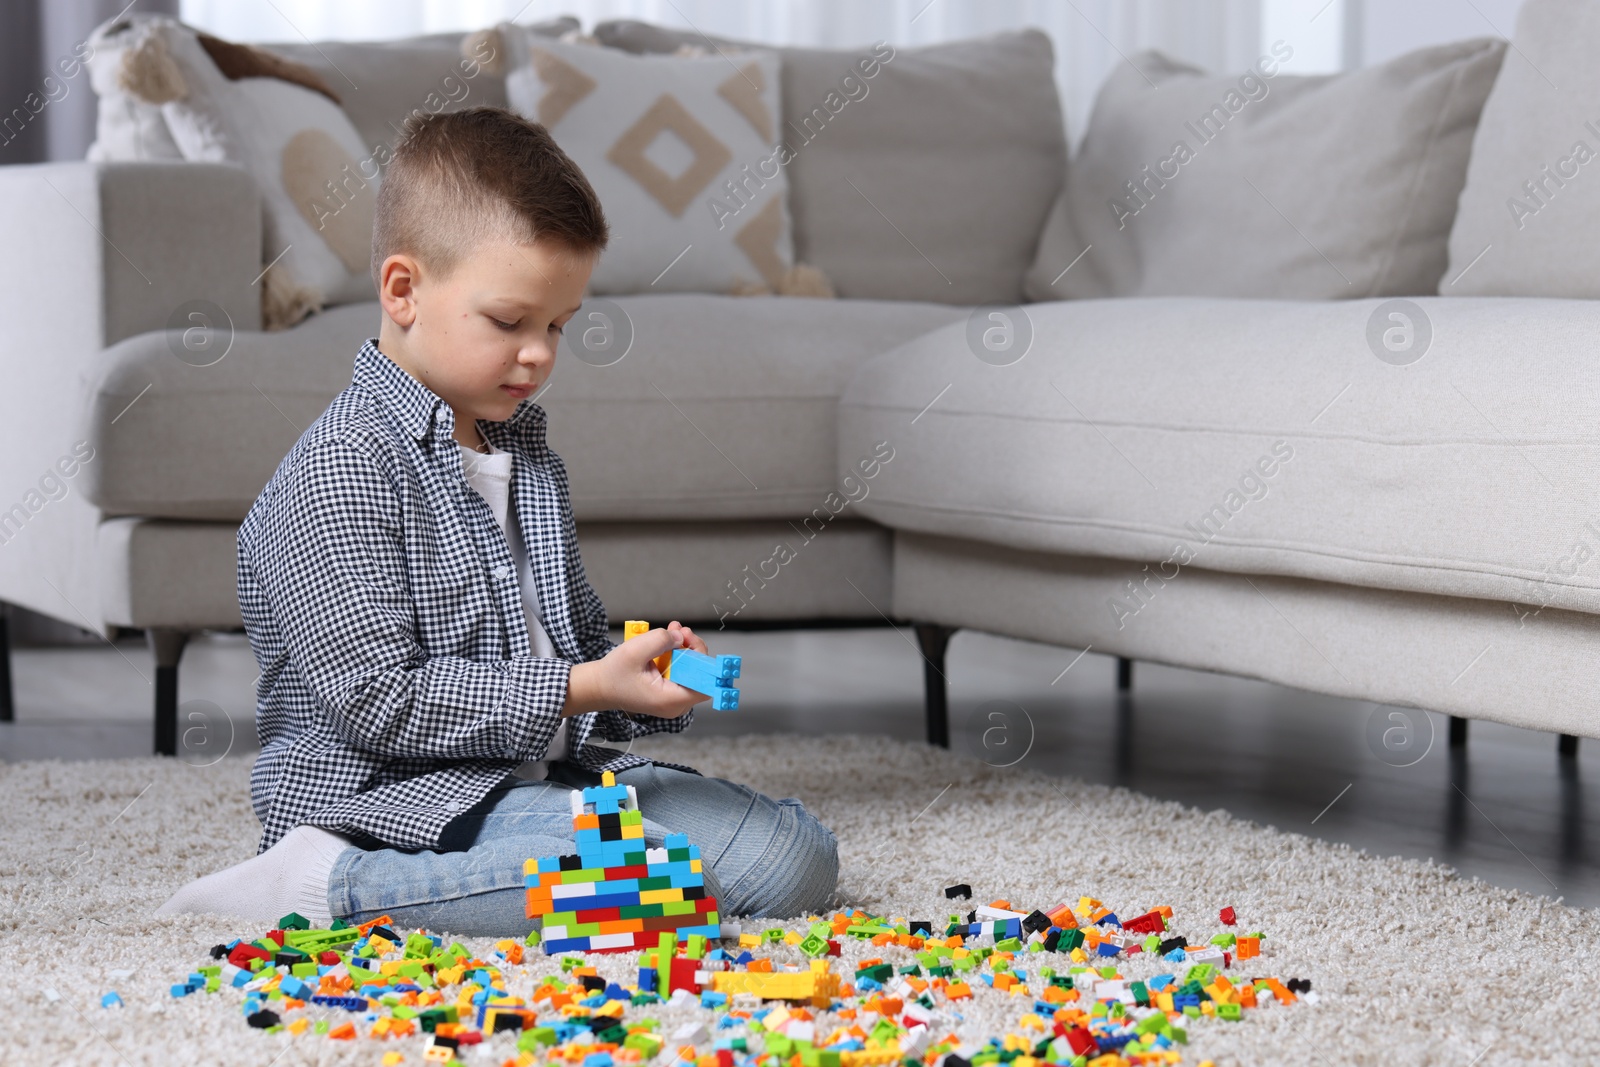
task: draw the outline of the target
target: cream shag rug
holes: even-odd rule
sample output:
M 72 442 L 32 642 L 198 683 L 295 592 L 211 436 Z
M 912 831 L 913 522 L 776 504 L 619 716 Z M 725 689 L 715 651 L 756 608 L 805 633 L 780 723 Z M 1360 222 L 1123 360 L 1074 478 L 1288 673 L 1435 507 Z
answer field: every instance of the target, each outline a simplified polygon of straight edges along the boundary
M 1317 1002 L 1248 1013 L 1244 1022 L 1195 1021 L 1184 1063 L 1238 1064 L 1491 1064 L 1516 1060 L 1592 1063 L 1600 1054 L 1600 1029 L 1590 996 L 1600 985 L 1600 919 L 1536 896 L 1462 879 L 1443 866 L 1367 854 L 1120 790 L 989 766 L 928 747 L 876 738 L 764 736 L 730 741 L 665 738 L 638 749 L 750 784 L 774 796 L 796 796 L 837 832 L 841 850 L 840 903 L 877 913 L 940 920 L 954 910 L 941 891 L 947 883 L 971 882 L 977 903 L 997 898 L 1045 908 L 1089 894 L 1126 915 L 1163 903 L 1175 909 L 1174 932 L 1210 937 L 1223 905 L 1237 909 L 1241 930 L 1265 930 L 1264 958 L 1239 972 L 1311 978 Z M 237 1009 L 238 993 L 171 999 L 167 987 L 204 961 L 211 944 L 260 932 L 220 918 L 154 919 L 150 913 L 182 882 L 253 855 L 258 828 L 247 798 L 248 760 L 229 759 L 205 768 L 153 760 L 0 765 L 0 860 L 1 1062 L 117 1063 L 375 1064 L 392 1049 L 421 1064 L 421 1042 L 340 1041 L 250 1031 Z M 1027 999 L 993 996 L 973 1002 L 959 1031 L 971 1041 L 1014 1030 Z M 497 1035 L 495 1043 L 468 1051 L 468 1062 L 502 1063 L 512 1043 Z M 599 957 L 602 974 L 627 979 L 633 956 Z M 115 988 L 126 1006 L 102 1010 L 99 997 Z M 672 1012 L 652 1010 L 670 1028 Z M 490 943 L 468 940 L 485 957 Z M 555 966 L 538 956 L 539 974 Z M 1156 970 L 1129 966 L 1130 977 Z

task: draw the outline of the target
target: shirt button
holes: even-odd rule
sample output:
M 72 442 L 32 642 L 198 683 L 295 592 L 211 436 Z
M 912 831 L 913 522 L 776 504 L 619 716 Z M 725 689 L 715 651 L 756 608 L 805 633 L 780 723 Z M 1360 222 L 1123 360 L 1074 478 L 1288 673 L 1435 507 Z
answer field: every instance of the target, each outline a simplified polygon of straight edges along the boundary
M 453 800 L 445 803 L 445 810 L 452 812 L 460 812 L 465 806 L 459 801 Z
M 497 580 L 504 580 L 511 575 L 511 569 L 508 565 L 502 564 L 495 567 L 492 573 L 493 577 Z

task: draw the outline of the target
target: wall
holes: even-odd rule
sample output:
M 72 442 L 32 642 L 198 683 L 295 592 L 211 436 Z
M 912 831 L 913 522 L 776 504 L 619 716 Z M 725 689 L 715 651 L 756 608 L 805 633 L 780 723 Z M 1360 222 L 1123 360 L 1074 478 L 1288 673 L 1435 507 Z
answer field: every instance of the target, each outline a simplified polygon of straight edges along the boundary
M 1522 0 L 1363 0 L 1362 26 L 1360 35 L 1359 58 L 1367 64 L 1380 63 L 1414 49 L 1460 39 L 1490 36 L 1510 38 L 1514 30 L 1516 15 Z

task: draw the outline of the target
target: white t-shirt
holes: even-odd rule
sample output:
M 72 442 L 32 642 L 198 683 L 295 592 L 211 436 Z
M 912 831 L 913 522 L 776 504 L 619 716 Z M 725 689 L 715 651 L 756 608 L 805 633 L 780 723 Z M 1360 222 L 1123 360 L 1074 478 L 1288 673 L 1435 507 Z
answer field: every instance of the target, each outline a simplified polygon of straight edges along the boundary
M 542 624 L 537 585 L 531 567 L 530 558 L 510 504 L 510 491 L 513 455 L 490 444 L 490 453 L 484 454 L 460 445 L 463 469 L 467 482 L 485 501 L 505 535 L 516 567 L 532 655 L 545 658 L 554 658 L 556 654 L 553 644 Z M 564 718 L 551 740 L 544 761 L 527 761 L 515 770 L 517 777 L 528 780 L 544 780 L 547 776 L 548 762 L 565 758 L 568 753 L 568 721 Z

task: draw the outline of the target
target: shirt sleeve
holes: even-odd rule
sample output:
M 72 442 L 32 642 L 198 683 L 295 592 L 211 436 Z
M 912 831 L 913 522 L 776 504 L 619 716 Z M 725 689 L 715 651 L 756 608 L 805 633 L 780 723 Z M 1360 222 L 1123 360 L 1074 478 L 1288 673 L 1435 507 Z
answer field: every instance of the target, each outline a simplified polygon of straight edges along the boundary
M 497 661 L 429 655 L 419 641 L 414 620 L 418 608 L 410 594 L 404 508 L 399 491 L 374 455 L 351 441 L 330 439 L 309 444 L 292 468 L 280 473 L 275 494 L 261 520 L 250 563 L 291 657 L 340 738 L 355 747 L 388 757 L 540 759 L 559 725 L 571 667 L 565 660 L 526 656 Z

